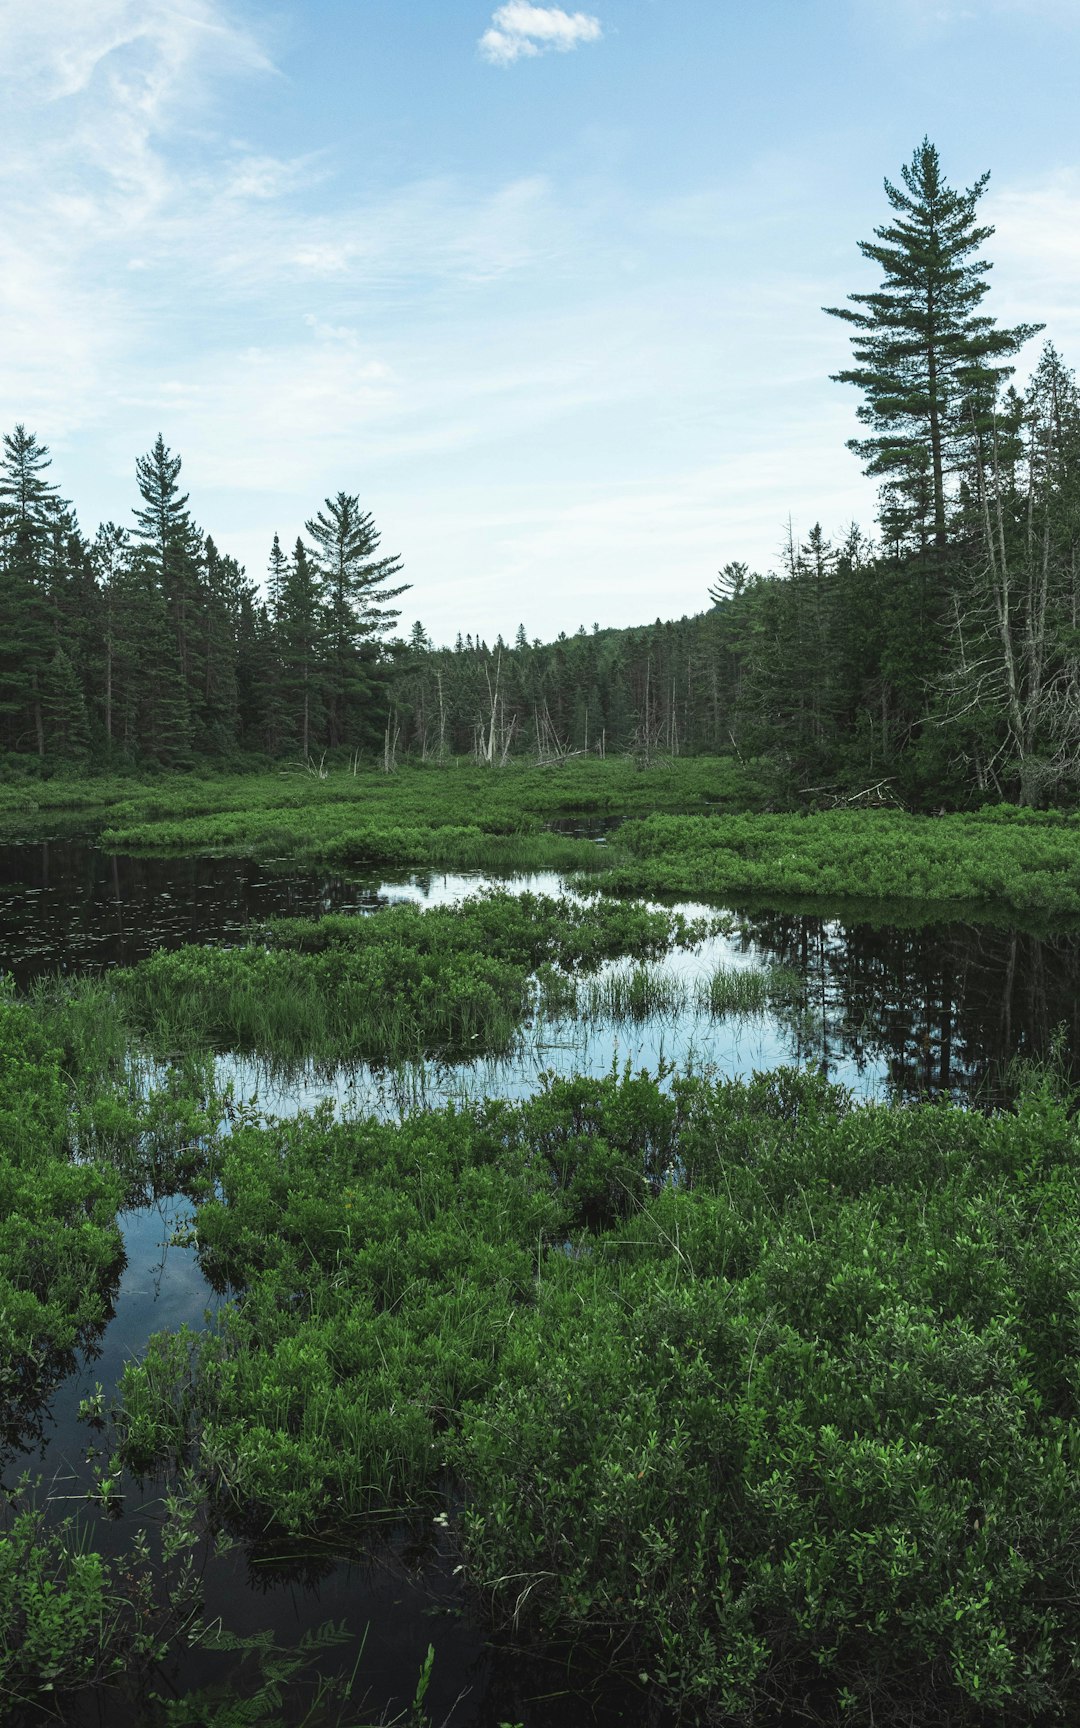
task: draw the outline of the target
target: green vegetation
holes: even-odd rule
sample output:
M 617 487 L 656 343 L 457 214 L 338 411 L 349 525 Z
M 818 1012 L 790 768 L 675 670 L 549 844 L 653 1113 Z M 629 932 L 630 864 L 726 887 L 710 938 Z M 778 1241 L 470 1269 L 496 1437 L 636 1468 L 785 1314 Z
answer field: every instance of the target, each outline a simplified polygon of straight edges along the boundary
M 757 1015 L 776 1005 L 801 999 L 805 991 L 804 982 L 798 974 L 781 966 L 738 968 L 721 965 L 714 970 L 705 982 L 700 994 L 701 1004 L 717 1015 Z
M 26 1007 L 6 993 L 0 995 L 0 1240 L 0 1446 L 17 1441 L 59 1379 L 70 1369 L 73 1349 L 105 1324 L 122 1263 L 121 1242 L 115 1219 L 124 1194 L 120 1178 L 111 1170 L 71 1161 L 67 1093 L 61 1069 L 61 1053 Z
M 803 979 L 783 967 L 733 967 L 721 964 L 705 977 L 693 980 L 647 963 L 618 968 L 601 977 L 584 980 L 577 988 L 576 1012 L 583 1020 L 644 1021 L 669 1017 L 693 1009 L 719 1017 L 760 1015 L 772 1006 L 800 999 L 804 992 Z
M 398 1126 L 333 1124 L 326 1115 L 236 1132 L 222 1152 L 219 1194 L 198 1208 L 199 1247 L 208 1272 L 240 1290 L 211 1335 L 160 1338 L 124 1378 L 122 1421 L 128 1458 L 145 1469 L 169 1456 L 196 1462 L 215 1500 L 240 1529 L 268 1527 L 344 1545 L 405 1510 L 451 1509 L 469 1579 L 516 1630 L 605 1641 L 616 1661 L 684 1708 L 759 1720 L 796 1702 L 813 1719 L 875 1720 L 1028 1721 L 1066 1710 L 1075 1686 L 1078 1415 L 1074 1374 L 1078 1143 L 1076 1126 L 1045 1086 L 996 1119 L 949 1108 L 857 1109 L 818 1079 L 781 1072 L 744 1085 L 675 1078 L 666 1090 L 644 1077 L 553 1082 L 527 1103 L 428 1113 Z
M 379 820 L 377 794 L 385 779 L 341 777 L 353 798 L 311 799 L 302 805 L 273 803 L 273 789 L 265 778 L 250 783 L 247 808 L 168 821 L 148 814 L 134 827 L 107 829 L 103 841 L 119 848 L 257 851 L 344 863 L 414 866 L 587 869 L 594 886 L 617 893 L 703 896 L 730 901 L 756 897 L 904 902 L 926 908 L 1007 909 L 1032 920 L 1080 916 L 1080 816 L 996 806 L 973 812 L 924 818 L 896 810 L 831 810 L 800 814 L 739 812 L 693 813 L 693 804 L 723 784 L 727 766 L 700 759 L 628 780 L 637 795 L 628 812 L 651 798 L 661 808 L 643 816 L 629 814 L 601 846 L 539 829 L 533 799 L 546 793 L 546 812 L 576 803 L 582 811 L 600 798 L 595 767 L 548 778 L 538 770 L 502 776 L 473 770 L 421 771 L 396 776 L 380 805 L 395 821 Z M 461 786 L 478 820 L 466 829 L 448 818 L 458 809 Z M 612 777 L 608 793 L 616 801 L 628 782 L 622 773 Z M 243 780 L 231 797 L 245 797 Z
M 267 598 L 195 523 L 163 437 L 139 463 L 134 529 L 103 526 L 91 545 L 49 478 L 49 451 L 21 425 L 3 439 L 0 479 L 0 837 L 94 831 L 114 851 L 225 853 L 354 869 L 575 872 L 577 896 L 484 894 L 456 908 L 270 921 L 235 948 L 189 946 L 107 974 L 0 989 L 0 1454 L 42 1436 L 47 1399 L 108 1322 L 123 1263 L 119 1211 L 153 1196 L 187 1194 L 202 1268 L 227 1301 L 208 1331 L 159 1332 L 127 1370 L 113 1417 L 117 1454 L 141 1474 L 176 1472 L 159 1534 L 139 1530 L 116 1561 L 26 1479 L 6 1491 L 0 1531 L 0 1718 L 111 1686 L 151 1725 L 286 1721 L 284 1688 L 340 1634 L 332 1627 L 294 1652 L 202 1625 L 194 1556 L 213 1538 L 271 1539 L 351 1556 L 406 1526 L 421 1555 L 450 1540 L 471 1596 L 518 1639 L 585 1647 L 689 1720 L 1012 1725 L 1069 1719 L 1080 1679 L 1080 1122 L 1051 1068 L 1016 1067 L 1017 1108 L 990 1116 L 945 1105 L 859 1108 L 817 1074 L 545 1077 L 535 1096 L 341 1123 L 329 1105 L 281 1122 L 217 1095 L 214 1053 L 251 1051 L 274 1067 L 501 1056 L 543 1020 L 647 1021 L 685 1010 L 751 1016 L 801 998 L 802 979 L 778 967 L 679 976 L 659 960 L 713 928 L 634 898 L 851 904 L 1062 925 L 1080 919 L 1080 815 L 1040 807 L 1080 791 L 1080 639 L 1075 628 L 1080 508 L 1080 392 L 1051 346 L 1022 394 L 1002 388 L 1032 324 L 999 330 L 989 315 L 976 186 L 955 194 L 926 139 L 887 196 L 901 219 L 861 247 L 886 280 L 836 313 L 852 326 L 865 437 L 852 446 L 883 482 L 879 541 L 789 537 L 780 575 L 726 563 L 700 617 L 543 643 L 388 641 L 401 570 L 357 498 L 339 491 L 287 555 L 274 535 Z M 199 1644 L 254 1660 L 241 1694 L 167 1698 L 155 1687 L 162 1662 Z M 318 1682 L 306 1719 L 350 1706 L 352 1682 Z M 120 1465 L 102 1449 L 96 1499 L 109 1511 Z M 108 1394 L 99 1386 L 79 1411 L 104 1442 Z M 939 1072 L 960 1033 L 941 1015 Z M 423 1723 L 431 1651 L 408 1720 Z
M 59 991 L 62 1023 L 93 1027 L 95 1039 L 135 1039 L 160 1060 L 192 1060 L 211 1050 L 258 1052 L 274 1064 L 402 1061 L 428 1054 L 447 1058 L 506 1052 L 528 1017 L 573 1012 L 576 992 L 565 974 L 622 953 L 654 955 L 698 939 L 707 929 L 676 914 L 613 901 L 555 899 L 534 895 L 490 894 L 454 908 L 393 907 L 373 917 L 347 916 L 273 921 L 243 948 L 188 947 L 158 954 L 103 981 L 79 981 Z
M 622 825 L 608 850 L 610 866 L 599 885 L 616 892 L 690 894 L 734 900 L 783 897 L 834 902 L 853 898 L 914 904 L 922 908 L 1006 909 L 1032 919 L 1075 919 L 1080 913 L 1080 817 L 1000 806 L 969 814 L 921 818 L 894 811 L 833 811 L 804 815 L 655 816 Z
M 277 775 L 171 779 L 160 786 L 119 782 L 35 788 L 35 810 L 26 811 L 22 793 L 9 788 L 11 831 L 25 832 L 68 816 L 83 823 L 108 820 L 101 842 L 118 850 L 232 852 L 360 867 L 476 869 L 492 873 L 533 868 L 587 872 L 594 887 L 620 893 L 714 898 L 885 901 L 939 911 L 961 906 L 978 914 L 1007 911 L 1033 922 L 1080 917 L 1080 816 L 995 805 L 978 811 L 928 817 L 890 809 L 839 809 L 783 814 L 746 810 L 746 769 L 727 759 L 695 758 L 639 773 L 630 763 L 574 762 L 552 772 L 518 765 L 503 772 L 460 765 L 404 770 L 396 775 L 336 773 L 324 781 Z M 603 845 L 547 829 L 543 823 L 578 816 L 619 818 Z

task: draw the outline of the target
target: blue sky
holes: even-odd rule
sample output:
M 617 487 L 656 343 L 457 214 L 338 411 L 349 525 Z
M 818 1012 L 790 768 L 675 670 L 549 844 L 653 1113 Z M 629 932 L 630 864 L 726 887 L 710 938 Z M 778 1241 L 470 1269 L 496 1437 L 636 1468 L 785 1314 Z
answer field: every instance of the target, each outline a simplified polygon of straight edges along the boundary
M 131 520 L 135 460 L 160 432 L 180 455 L 195 517 L 260 579 L 274 530 L 289 545 L 328 492 L 357 492 L 414 585 L 403 606 L 444 641 L 460 630 L 539 634 L 699 611 L 717 569 L 730 558 L 773 567 L 789 513 L 801 537 L 818 518 L 835 535 L 854 517 L 871 528 L 875 495 L 843 443 L 856 432 L 856 392 L 828 381 L 850 355 L 845 327 L 819 310 L 876 280 L 856 247 L 888 213 L 882 187 L 929 133 L 954 185 L 993 170 L 981 211 L 997 228 L 989 309 L 1002 321 L 1042 320 L 1070 363 L 1080 364 L 1080 0 L 590 0 L 582 10 L 485 0 L 280 0 L 5 0 L 0 7 L 0 419 L 30 425 L 53 449 L 55 475 L 91 532 L 101 519 Z

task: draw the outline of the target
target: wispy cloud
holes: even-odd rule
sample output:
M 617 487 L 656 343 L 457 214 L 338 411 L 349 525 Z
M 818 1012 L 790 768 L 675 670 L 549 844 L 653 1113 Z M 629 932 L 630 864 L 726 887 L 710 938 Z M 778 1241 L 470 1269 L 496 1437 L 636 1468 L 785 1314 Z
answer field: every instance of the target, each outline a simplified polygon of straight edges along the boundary
M 851 0 L 856 9 L 867 7 L 890 31 L 899 25 L 902 30 L 928 35 L 950 32 L 957 28 L 982 28 L 994 21 L 1016 19 L 1065 26 L 1080 26 L 1080 11 L 1075 0 Z
M 1035 319 L 1047 322 L 1046 336 L 1060 347 L 1068 365 L 1080 365 L 1080 309 L 1077 305 L 1076 285 L 1080 277 L 1080 169 L 1063 170 L 1021 183 L 991 185 L 981 212 L 997 229 L 985 252 L 994 262 L 991 300 L 993 313 L 1005 322 Z M 1036 358 L 1038 341 L 1025 351 L 1021 372 Z
M 510 0 L 494 12 L 491 26 L 479 40 L 481 55 L 492 64 L 509 65 L 523 58 L 532 58 L 549 51 L 567 52 L 582 43 L 600 40 L 602 33 L 600 19 L 582 12 L 568 13 L 561 8 L 536 6 L 525 0 Z

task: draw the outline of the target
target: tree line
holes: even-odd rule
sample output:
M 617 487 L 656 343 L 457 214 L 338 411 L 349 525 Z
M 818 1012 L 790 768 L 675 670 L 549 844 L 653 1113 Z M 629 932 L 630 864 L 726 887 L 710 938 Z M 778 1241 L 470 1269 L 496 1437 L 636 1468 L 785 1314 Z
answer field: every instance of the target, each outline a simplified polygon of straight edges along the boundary
M 179 482 L 181 462 L 159 435 L 151 451 L 135 463 L 139 499 L 131 528 L 106 522 L 90 540 L 48 476 L 49 450 L 21 424 L 4 437 L 0 468 L 0 740 L 7 753 L 51 763 L 91 761 L 184 767 L 201 758 L 224 763 L 242 753 L 271 756 L 365 746 L 392 669 L 381 642 L 399 615 L 392 604 L 408 586 L 395 582 L 402 562 L 378 553 L 380 535 L 355 496 L 340 492 L 315 514 L 288 556 L 273 538 L 264 591 L 195 524 Z
M 775 571 L 759 574 L 734 557 L 723 566 L 700 615 L 629 630 L 583 629 L 550 642 L 459 639 L 438 649 L 420 624 L 398 637 L 401 559 L 379 555 L 379 532 L 354 495 L 329 497 L 288 553 L 274 536 L 262 589 L 194 523 L 179 485 L 180 459 L 159 439 L 135 467 L 139 498 L 130 529 L 106 523 L 90 541 L 49 479 L 48 450 L 20 425 L 4 439 L 0 476 L 0 745 L 14 757 L 176 766 L 248 755 L 316 762 L 326 751 L 379 752 L 385 765 L 468 752 L 494 765 L 526 751 L 544 758 L 631 749 L 645 760 L 685 750 L 770 758 L 778 788 L 840 797 L 874 790 L 925 803 L 1005 796 L 1036 804 L 1076 797 L 1080 775 L 1080 400 L 1074 375 L 1047 343 L 1024 392 L 1012 385 L 1014 357 L 1041 325 L 999 327 L 984 307 L 990 264 L 979 253 L 994 231 L 977 217 L 987 175 L 963 192 L 949 187 L 934 146 L 925 139 L 886 192 L 892 215 L 860 249 L 881 274 L 880 286 L 825 311 L 851 326 L 854 363 L 835 378 L 860 390 L 864 434 L 849 446 L 881 484 L 875 535 L 853 524 L 833 540 L 816 523 L 804 541 L 789 527 Z

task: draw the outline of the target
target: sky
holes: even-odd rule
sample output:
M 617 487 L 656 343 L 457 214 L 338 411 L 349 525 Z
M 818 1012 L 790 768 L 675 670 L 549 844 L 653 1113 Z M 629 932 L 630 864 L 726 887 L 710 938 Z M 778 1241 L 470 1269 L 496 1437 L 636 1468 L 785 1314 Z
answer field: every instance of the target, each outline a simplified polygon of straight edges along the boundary
M 818 521 L 836 538 L 853 519 L 872 530 L 876 495 L 844 441 L 857 434 L 857 391 L 829 380 L 850 358 L 848 328 L 820 310 L 878 282 L 857 248 L 890 213 L 883 189 L 928 134 L 956 187 L 992 171 L 979 211 L 996 229 L 988 310 L 1004 323 L 1042 320 L 1068 363 L 1080 366 L 1080 0 L 586 0 L 586 10 L 508 0 L 0 0 L 0 431 L 22 421 L 52 449 L 54 478 L 91 534 L 100 521 L 131 522 L 137 460 L 159 433 L 179 456 L 194 518 L 261 581 L 273 532 L 289 547 L 328 494 L 355 493 L 411 582 L 401 625 L 421 619 L 435 639 L 625 625 L 701 611 L 719 567 L 733 559 L 775 569 L 789 516 L 799 539 Z M 1037 357 L 1038 337 L 1021 357 L 1020 378 Z

